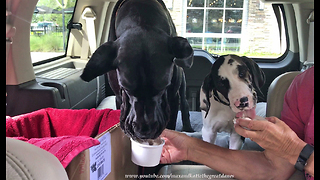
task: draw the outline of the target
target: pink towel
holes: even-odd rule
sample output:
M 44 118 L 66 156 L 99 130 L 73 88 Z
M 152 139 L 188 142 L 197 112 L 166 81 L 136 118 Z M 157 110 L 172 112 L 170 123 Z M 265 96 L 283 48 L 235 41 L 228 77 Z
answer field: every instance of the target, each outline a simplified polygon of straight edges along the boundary
M 6 136 L 25 141 L 48 151 L 56 156 L 65 168 L 70 163 L 72 159 L 82 151 L 99 144 L 99 141 L 93 138 L 97 135 L 109 129 L 118 123 L 119 123 L 120 111 L 108 109 L 101 110 L 91 109 L 90 110 L 84 109 L 80 110 L 60 109 L 47 108 L 19 116 L 11 117 L 6 117 Z

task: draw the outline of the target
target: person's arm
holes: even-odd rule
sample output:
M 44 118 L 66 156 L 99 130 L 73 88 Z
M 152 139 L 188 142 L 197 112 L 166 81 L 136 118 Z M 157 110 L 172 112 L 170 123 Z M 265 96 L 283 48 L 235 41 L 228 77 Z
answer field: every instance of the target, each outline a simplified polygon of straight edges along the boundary
M 304 169 L 307 173 L 313 177 L 314 177 L 314 152 L 313 152 L 307 161 L 307 163 Z
M 283 159 L 272 155 L 273 154 L 266 155 L 265 152 L 253 151 L 236 150 L 232 150 L 224 148 L 211 144 L 207 143 L 203 141 L 197 141 L 190 149 L 190 153 L 192 156 L 188 157 L 189 160 L 203 164 L 222 173 L 232 175 L 239 179 L 277 179 L 281 178 L 286 179 L 290 177 L 293 172 L 294 167 L 292 166 Z
M 220 147 L 186 135 L 181 133 L 169 130 L 165 130 L 162 135 L 166 142 L 162 152 L 161 163 L 169 163 L 178 162 L 184 160 L 188 160 L 203 164 L 224 174 L 233 175 L 238 179 L 288 179 L 294 171 L 294 167 L 284 159 L 275 156 L 267 151 L 263 152 L 238 150 L 232 150 Z
M 281 120 L 287 124 L 298 136 L 301 139 L 305 140 L 309 144 L 313 145 L 314 141 L 314 84 L 314 67 L 311 68 L 296 76 L 287 91 L 284 98 L 283 108 L 281 114 Z M 314 176 L 314 151 L 310 156 L 304 169 L 309 175 Z M 292 162 L 294 163 L 295 158 Z

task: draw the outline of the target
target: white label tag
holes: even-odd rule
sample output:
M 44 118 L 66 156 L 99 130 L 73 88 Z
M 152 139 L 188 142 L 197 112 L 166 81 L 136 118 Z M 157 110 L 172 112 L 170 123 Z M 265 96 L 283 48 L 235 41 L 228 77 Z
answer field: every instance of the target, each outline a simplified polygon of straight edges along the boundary
M 103 180 L 111 171 L 111 137 L 110 133 L 105 134 L 99 138 L 100 144 L 96 146 L 91 147 L 89 151 L 90 151 L 90 180 Z

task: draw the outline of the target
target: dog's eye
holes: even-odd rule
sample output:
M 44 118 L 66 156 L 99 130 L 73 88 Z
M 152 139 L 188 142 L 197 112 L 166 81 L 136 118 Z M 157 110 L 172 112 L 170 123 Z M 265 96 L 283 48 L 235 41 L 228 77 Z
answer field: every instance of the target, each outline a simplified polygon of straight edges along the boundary
M 241 78 L 245 78 L 246 73 L 244 72 L 246 71 L 240 71 L 239 74 L 240 79 Z

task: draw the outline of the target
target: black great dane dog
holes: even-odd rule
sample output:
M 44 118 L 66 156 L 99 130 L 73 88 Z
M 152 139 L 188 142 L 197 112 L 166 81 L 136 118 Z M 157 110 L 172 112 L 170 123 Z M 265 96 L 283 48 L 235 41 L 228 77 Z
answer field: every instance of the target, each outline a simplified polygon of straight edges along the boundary
M 189 108 L 185 97 L 186 85 L 184 72 L 182 68 L 191 68 L 193 61 L 193 49 L 185 38 L 177 36 L 175 27 L 169 13 L 164 4 L 161 0 L 119 0 L 115 6 L 112 16 L 109 35 L 109 41 L 100 46 L 93 54 L 86 66 L 81 76 L 84 81 L 89 81 L 100 75 L 108 72 L 109 83 L 116 96 L 117 108 L 121 108 L 120 126 L 126 134 L 134 139 L 154 139 L 158 137 L 166 127 L 170 129 L 175 129 L 177 114 L 180 103 L 184 131 L 192 131 L 189 118 Z

